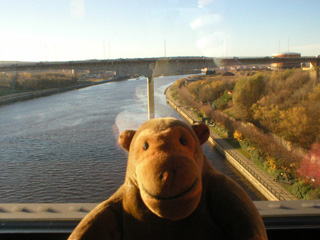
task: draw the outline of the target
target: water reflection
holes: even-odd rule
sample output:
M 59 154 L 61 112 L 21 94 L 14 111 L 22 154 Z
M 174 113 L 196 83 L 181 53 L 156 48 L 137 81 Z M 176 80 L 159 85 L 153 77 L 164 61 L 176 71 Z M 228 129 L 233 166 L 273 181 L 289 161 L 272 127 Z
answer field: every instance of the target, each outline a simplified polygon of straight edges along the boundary
M 109 83 L 17 103 L 0 107 L 0 157 L 1 161 L 0 190 L 0 202 L 6 203 L 13 202 L 100 202 L 107 198 L 122 184 L 125 174 L 127 153 L 117 145 L 117 138 L 120 132 L 126 129 L 135 129 L 147 120 L 146 81 L 142 80 Z M 169 116 L 178 117 L 177 113 L 166 104 L 164 90 L 180 76 L 172 76 L 155 79 L 155 100 L 156 116 Z M 224 168 L 225 164 L 223 159 L 209 148 L 204 146 L 206 153 L 211 160 L 218 161 L 213 163 L 217 169 Z

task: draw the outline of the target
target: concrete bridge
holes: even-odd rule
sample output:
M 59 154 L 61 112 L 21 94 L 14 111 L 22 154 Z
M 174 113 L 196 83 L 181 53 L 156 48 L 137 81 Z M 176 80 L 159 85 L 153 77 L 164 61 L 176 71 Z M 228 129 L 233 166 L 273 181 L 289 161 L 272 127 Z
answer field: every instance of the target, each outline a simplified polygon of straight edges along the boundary
M 220 58 L 222 59 L 216 58 L 216 62 L 221 65 L 241 65 L 258 64 L 262 64 L 281 63 L 301 63 L 305 62 L 318 63 L 318 65 L 320 61 L 320 57 L 310 57 L 312 56 L 300 57 L 271 57 L 267 56 L 265 57 L 246 57 Z
M 277 57 L 245 57 L 221 58 L 199 57 L 173 57 L 171 58 L 146 58 L 124 59 L 102 60 L 69 61 L 63 62 L 43 62 L 24 64 L 16 64 L 0 66 L 0 72 L 15 71 L 37 70 L 56 69 L 73 69 L 75 72 L 83 70 L 89 70 L 90 72 L 107 71 L 115 71 L 118 78 L 129 77 L 136 74 L 149 77 L 162 75 L 185 74 L 195 73 L 198 70 L 202 68 L 214 68 L 220 66 L 245 65 L 254 64 L 288 63 L 297 63 L 310 62 L 315 70 L 317 79 L 319 75 L 320 57 L 314 57 L 281 58 Z
M 115 71 L 118 78 L 129 77 L 136 74 L 148 77 L 161 76 L 159 75 L 187 74 L 194 73 L 195 71 L 205 67 L 216 67 L 216 65 L 213 58 L 199 57 L 175 57 L 173 58 L 147 58 L 125 59 L 103 60 L 70 61 L 66 62 L 43 62 L 27 64 L 18 64 L 3 66 L 0 67 L 0 72 L 13 71 L 39 70 L 54 69 L 73 69 L 74 71 L 89 70 L 90 72 L 109 71 Z

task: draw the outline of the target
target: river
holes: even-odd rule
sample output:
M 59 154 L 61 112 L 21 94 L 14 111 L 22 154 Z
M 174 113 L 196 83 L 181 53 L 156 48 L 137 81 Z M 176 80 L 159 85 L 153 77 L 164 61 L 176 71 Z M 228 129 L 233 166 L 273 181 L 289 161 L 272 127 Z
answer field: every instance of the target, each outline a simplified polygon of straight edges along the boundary
M 136 80 L 131 80 L 103 84 L 12 104 L 0 107 L 0 203 L 19 203 L 100 202 L 108 198 L 123 182 L 125 175 L 127 153 L 116 144 L 119 133 L 126 129 L 135 129 L 143 122 L 147 120 L 147 100 L 146 79 Z M 215 168 L 239 182 L 249 194 L 253 200 L 259 200 L 264 198 L 252 188 L 250 184 L 237 173 L 230 164 L 209 146 L 204 144 L 204 151 Z M 181 76 L 155 78 L 155 101 L 156 117 L 163 117 L 167 116 L 180 117 L 166 103 L 164 90 Z

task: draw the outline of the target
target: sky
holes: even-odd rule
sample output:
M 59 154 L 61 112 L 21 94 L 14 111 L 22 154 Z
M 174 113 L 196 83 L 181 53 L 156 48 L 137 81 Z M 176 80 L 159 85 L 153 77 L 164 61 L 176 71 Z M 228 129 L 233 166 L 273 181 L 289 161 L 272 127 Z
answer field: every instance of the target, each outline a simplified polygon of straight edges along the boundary
M 294 0 L 149 0 L 4 0 L 0 0 L 0 61 L 66 61 L 77 60 L 186 56 L 196 56 L 219 57 L 268 56 L 280 52 L 297 52 L 305 56 L 314 56 L 320 54 L 320 22 L 319 18 L 320 6 L 320 0 L 299 1 Z

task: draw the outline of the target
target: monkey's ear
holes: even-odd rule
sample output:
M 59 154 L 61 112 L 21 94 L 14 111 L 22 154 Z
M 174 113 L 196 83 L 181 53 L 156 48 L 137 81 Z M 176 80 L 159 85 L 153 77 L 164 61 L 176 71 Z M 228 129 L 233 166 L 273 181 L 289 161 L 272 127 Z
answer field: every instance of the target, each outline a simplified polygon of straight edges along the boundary
M 129 151 L 130 146 L 132 139 L 136 132 L 135 130 L 126 130 L 120 134 L 118 141 L 121 146 L 126 150 Z
M 210 135 L 210 131 L 207 125 L 206 125 L 202 123 L 195 123 L 197 124 L 193 124 L 192 127 L 194 131 L 198 137 L 201 145 L 207 141 Z

